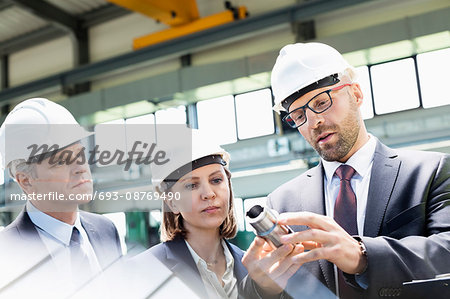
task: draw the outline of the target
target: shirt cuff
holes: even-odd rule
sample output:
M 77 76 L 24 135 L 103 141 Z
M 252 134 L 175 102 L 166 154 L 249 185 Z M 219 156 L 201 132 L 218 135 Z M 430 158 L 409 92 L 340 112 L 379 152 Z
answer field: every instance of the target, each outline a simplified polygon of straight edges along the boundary
M 359 275 L 355 275 L 355 280 L 356 282 L 362 289 L 367 290 L 368 286 L 368 282 L 367 271 L 366 271 Z

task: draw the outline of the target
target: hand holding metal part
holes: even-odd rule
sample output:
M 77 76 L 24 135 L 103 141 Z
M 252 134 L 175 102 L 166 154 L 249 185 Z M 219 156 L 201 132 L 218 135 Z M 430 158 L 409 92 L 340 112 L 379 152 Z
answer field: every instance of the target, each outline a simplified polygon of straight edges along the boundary
M 283 245 L 280 238 L 281 236 L 294 232 L 289 226 L 285 225 L 280 225 L 277 220 L 278 213 L 274 210 L 264 208 L 259 205 L 254 205 L 247 213 L 248 220 L 255 230 L 257 235 L 263 238 L 275 249 Z

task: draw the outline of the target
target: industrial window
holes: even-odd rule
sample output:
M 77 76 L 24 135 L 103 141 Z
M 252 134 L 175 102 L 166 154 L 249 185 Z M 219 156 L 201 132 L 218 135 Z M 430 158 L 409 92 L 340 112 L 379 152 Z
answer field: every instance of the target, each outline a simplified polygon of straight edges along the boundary
M 155 141 L 155 127 L 150 125 L 154 125 L 155 121 L 155 118 L 153 114 L 149 114 L 127 119 L 119 119 L 98 124 L 94 127 L 95 135 L 95 144 L 99 146 L 99 152 L 108 151 L 113 153 L 119 150 L 126 153 L 130 151 L 137 140 L 138 142 L 150 144 Z M 95 163 L 98 167 L 107 166 L 111 165 L 102 165 L 99 163 Z M 113 163 L 117 163 L 117 160 L 112 162 Z M 97 153 L 96 159 L 98 159 L 98 155 Z
M 154 210 L 150 210 L 149 219 L 149 225 L 152 227 L 158 227 L 161 225 L 162 217 L 162 211 L 159 209 L 152 209 Z
M 5 173 L 4 171 L 0 171 L 0 185 L 3 185 L 4 183 L 4 173 Z M 2 160 L 1 154 L 0 156 L 0 169 L 3 169 Z
M 442 92 L 442 88 L 448 84 L 448 72 L 450 68 L 450 48 L 440 50 L 417 55 L 418 72 L 422 98 L 423 107 L 427 108 L 450 104 L 450 94 L 447 92 Z
M 127 252 L 127 249 L 125 239 L 127 229 L 126 226 L 126 217 L 124 212 L 117 212 L 113 213 L 106 213 L 102 215 L 108 218 L 108 219 L 112 221 L 117 229 L 121 245 L 122 253 L 124 256 Z
M 235 97 L 236 112 L 238 133 L 238 139 L 246 139 L 270 134 L 274 133 L 274 124 L 272 106 L 272 96 L 270 88 L 255 91 L 237 95 Z
M 144 143 L 150 144 L 154 143 L 156 139 L 155 121 L 155 117 L 152 113 L 140 116 L 126 119 L 126 131 L 127 151 L 131 150 L 136 142 L 141 142 L 140 144 L 136 144 L 136 149 L 142 149 Z
M 126 120 L 126 124 L 155 124 L 155 116 L 152 114 L 147 114 L 145 115 L 139 116 L 131 118 L 129 118 Z
M 177 106 L 179 107 L 174 107 L 166 109 L 156 111 L 155 113 L 156 121 L 157 124 L 186 124 L 186 107 L 184 106 Z
M 237 197 L 233 198 L 234 210 L 236 218 L 238 229 L 238 231 L 244 231 L 245 229 L 244 210 L 243 206 L 243 202 L 242 198 L 235 198 Z
M 234 100 L 233 95 L 226 96 L 202 101 L 197 103 L 198 128 L 215 138 L 219 144 L 227 144 L 237 142 L 236 131 L 236 124 Z
M 370 78 L 368 68 L 367 66 L 362 66 L 357 68 L 356 67 L 357 75 L 357 80 L 356 80 L 360 85 L 362 90 L 363 96 L 363 103 L 361 107 L 361 111 L 363 119 L 369 119 L 374 117 L 373 105 Z
M 383 114 L 405 110 L 419 107 L 420 105 L 416 74 L 414 62 L 413 58 L 409 58 L 376 65 L 371 67 L 371 71 L 373 88 L 373 92 L 375 107 L 375 112 L 378 114 Z
M 110 153 L 114 153 L 118 150 L 125 152 L 127 152 L 126 134 L 125 125 L 125 119 L 117 119 L 119 120 L 110 121 L 98 124 L 94 127 L 95 135 L 95 145 L 98 146 L 98 151 L 101 152 L 109 151 Z M 98 167 L 109 166 L 97 162 L 96 164 Z M 99 158 L 97 150 L 95 159 L 98 160 Z

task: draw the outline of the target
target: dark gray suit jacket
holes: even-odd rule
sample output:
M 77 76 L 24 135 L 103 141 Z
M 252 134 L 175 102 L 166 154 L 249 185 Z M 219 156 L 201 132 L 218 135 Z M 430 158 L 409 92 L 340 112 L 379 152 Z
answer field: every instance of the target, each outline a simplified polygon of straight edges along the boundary
M 151 248 L 137 257 L 135 259 L 144 259 L 149 255 L 153 255 L 165 265 L 178 277 L 187 285 L 201 298 L 207 298 L 206 290 L 197 267 L 187 246 L 182 238 L 176 238 L 175 240 L 159 244 Z M 238 291 L 241 295 L 241 290 L 242 282 L 248 273 L 241 261 L 244 253 L 240 248 L 226 241 L 226 243 L 234 259 L 234 274 L 237 280 L 238 286 Z
M 361 298 L 379 298 L 401 293 L 402 282 L 411 280 L 432 278 L 437 274 L 450 272 L 450 156 L 439 153 L 413 151 L 393 150 L 378 142 L 375 153 L 371 175 L 363 235 L 362 239 L 367 248 L 369 265 L 366 274 L 369 286 L 366 291 L 361 290 Z M 325 206 L 323 180 L 324 168 L 320 164 L 281 186 L 268 196 L 268 205 L 281 213 L 285 212 L 308 211 L 325 215 Z M 313 298 L 316 291 L 323 291 L 324 286 L 335 293 L 336 288 L 332 264 L 324 260 L 304 264 L 295 276 L 290 279 L 287 290 L 292 297 L 307 298 L 309 293 Z M 311 276 L 316 278 L 321 284 L 303 284 L 302 281 L 311 281 Z M 305 226 L 292 227 L 297 231 L 307 229 Z M 348 276 L 350 285 L 354 283 L 352 276 Z
M 32 279 L 43 279 L 39 286 L 43 286 L 37 292 L 43 290 L 48 287 L 49 294 L 52 290 L 53 286 L 58 283 L 58 272 L 56 266 L 52 260 L 52 256 L 41 239 L 35 226 L 32 222 L 24 208 L 17 218 L 0 233 L 0 260 L 9 263 L 14 264 L 14 269 L 8 269 L 5 274 L 0 279 L 0 298 L 4 290 L 5 294 L 11 288 L 15 287 L 23 282 L 27 281 L 28 277 L 35 277 Z M 118 233 L 114 225 L 110 220 L 103 216 L 91 213 L 80 211 L 80 217 L 81 223 L 86 232 L 102 269 L 106 269 L 120 258 L 122 254 Z M 42 276 L 38 273 L 46 273 Z

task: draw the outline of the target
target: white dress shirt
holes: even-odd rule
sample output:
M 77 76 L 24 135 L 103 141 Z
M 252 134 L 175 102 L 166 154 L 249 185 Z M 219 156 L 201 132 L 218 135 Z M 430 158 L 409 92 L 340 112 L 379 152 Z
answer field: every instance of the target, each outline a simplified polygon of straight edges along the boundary
M 226 270 L 223 275 L 222 280 L 224 285 L 219 281 L 216 274 L 212 271 L 208 269 L 207 264 L 192 248 L 186 240 L 185 241 L 188 248 L 193 258 L 198 270 L 200 274 L 208 296 L 208 298 L 226 298 L 237 299 L 238 293 L 237 284 L 237 280 L 234 274 L 234 259 L 224 240 L 222 238 L 221 244 L 223 248 L 226 260 Z
M 364 226 L 369 187 L 374 155 L 376 147 L 376 139 L 373 135 L 369 134 L 369 140 L 355 153 L 349 158 L 345 164 L 351 166 L 355 169 L 355 173 L 351 179 L 351 186 L 356 196 L 357 206 L 357 219 L 358 235 L 364 235 Z M 322 159 L 322 161 L 325 173 L 324 180 L 324 188 L 326 215 L 333 218 L 334 216 L 334 208 L 340 186 L 340 179 L 335 173 L 336 169 L 344 163 L 334 161 L 330 162 Z M 356 280 L 360 285 L 361 287 L 366 288 L 367 284 L 364 279 L 359 276 L 356 276 Z M 337 293 L 339 292 L 337 268 L 334 264 L 335 282 Z
M 26 209 L 30 219 L 36 227 L 40 237 L 52 257 L 52 260 L 55 264 L 58 272 L 60 272 L 63 278 L 72 275 L 71 266 L 70 248 L 69 246 L 73 228 L 74 226 L 80 231 L 80 247 L 86 255 L 88 259 L 90 268 L 88 273 L 92 276 L 101 271 L 101 268 L 98 261 L 92 246 L 89 241 L 87 234 L 81 224 L 79 213 L 77 213 L 77 217 L 74 225 L 70 225 L 52 217 L 44 213 L 38 209 L 29 201 L 26 204 Z

